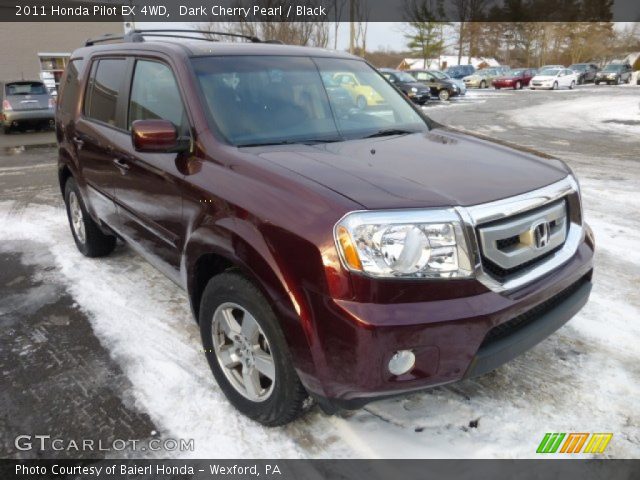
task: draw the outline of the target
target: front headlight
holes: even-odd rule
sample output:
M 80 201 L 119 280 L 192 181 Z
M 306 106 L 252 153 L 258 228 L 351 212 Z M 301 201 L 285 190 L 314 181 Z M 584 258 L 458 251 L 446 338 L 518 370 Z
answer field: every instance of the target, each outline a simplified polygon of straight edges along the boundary
M 342 218 L 336 225 L 334 231 L 335 242 L 344 266 L 350 270 L 376 277 L 429 278 L 459 278 L 470 277 L 472 273 L 467 246 L 459 216 L 454 209 L 353 212 Z
M 411 87 L 411 92 L 416 93 L 418 92 L 418 89 L 415 87 Z

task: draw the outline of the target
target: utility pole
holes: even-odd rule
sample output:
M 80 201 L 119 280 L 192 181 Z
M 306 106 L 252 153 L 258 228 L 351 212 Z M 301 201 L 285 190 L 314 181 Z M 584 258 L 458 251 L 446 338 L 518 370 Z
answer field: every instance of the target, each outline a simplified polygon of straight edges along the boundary
M 355 23 L 354 19 L 355 15 L 355 4 L 356 0 L 349 0 L 350 4 L 349 9 L 350 29 L 350 33 L 349 52 L 354 55 L 355 52 Z

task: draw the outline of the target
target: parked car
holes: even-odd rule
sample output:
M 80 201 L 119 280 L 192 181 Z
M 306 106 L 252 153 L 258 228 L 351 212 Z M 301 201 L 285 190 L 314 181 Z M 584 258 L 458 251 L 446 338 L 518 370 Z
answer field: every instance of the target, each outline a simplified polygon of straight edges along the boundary
M 419 82 L 410 74 L 406 72 L 398 70 L 383 68 L 379 70 L 388 81 L 401 91 L 416 104 L 423 105 L 428 102 L 431 92 L 430 88 Z
M 479 70 L 473 74 L 469 76 L 462 78 L 467 88 L 473 88 L 471 87 L 482 88 L 488 88 L 492 83 L 494 79 L 501 75 L 502 70 L 499 70 L 495 68 L 489 68 L 485 69 Z
M 367 84 L 363 83 L 357 75 L 351 72 L 338 72 L 333 74 L 333 78 L 337 84 L 348 92 L 351 96 L 357 107 L 362 110 L 368 107 L 378 106 L 384 103 L 384 99 L 382 97 L 374 88 Z
M 428 70 L 438 78 L 450 81 L 458 87 L 459 91 L 459 95 L 463 96 L 466 95 L 466 86 L 463 80 L 450 77 L 447 73 L 437 70 Z
M 538 70 L 538 72 L 541 72 L 548 69 L 563 69 L 567 68 L 563 65 L 542 65 Z
M 339 85 L 335 80 L 332 75 L 326 73 L 322 75 L 323 83 L 329 97 L 336 111 L 340 115 L 346 115 L 350 109 L 356 106 L 352 97 L 348 90 Z
M 447 79 L 443 76 L 437 76 L 434 72 L 426 70 L 411 70 L 407 71 L 419 82 L 430 88 L 431 95 L 438 97 L 440 100 L 445 101 L 452 97 L 460 94 L 460 90 L 457 84 L 452 81 Z
M 595 85 L 599 85 L 601 83 L 614 84 L 631 83 L 632 69 L 631 65 L 627 64 L 612 63 L 605 66 L 601 71 L 596 74 Z
M 32 126 L 41 128 L 53 126 L 55 115 L 55 101 L 42 81 L 29 81 L 21 80 L 17 81 L 0 82 L 0 98 L 1 102 L 0 119 L 5 135 L 10 133 L 11 129 L 20 126 Z
M 578 84 L 582 84 L 595 81 L 596 75 L 598 71 L 598 66 L 594 64 L 584 63 L 580 63 L 576 64 L 571 64 L 568 68 L 576 72 L 578 76 L 577 81 Z
M 550 68 L 539 71 L 530 81 L 530 87 L 532 90 L 539 89 L 549 89 L 556 90 L 562 87 L 568 87 L 569 89 L 573 89 L 577 83 L 577 74 L 572 70 L 565 68 L 558 69 Z
M 473 74 L 476 70 L 474 66 L 470 65 L 457 65 L 446 68 L 444 72 L 452 78 L 461 80 L 465 77 Z
M 505 74 L 494 79 L 492 83 L 495 89 L 507 88 L 520 89 L 526 86 L 528 86 L 531 80 L 536 73 L 536 69 L 525 68 L 520 69 L 515 69 L 510 71 Z
M 483 375 L 533 347 L 567 322 L 587 302 L 592 284 L 594 238 L 582 215 L 579 184 L 569 167 L 561 161 L 450 130 L 432 121 L 361 58 L 337 51 L 273 44 L 208 42 L 205 38 L 176 42 L 134 31 L 115 44 L 110 36 L 92 40 L 70 55 L 57 111 L 58 177 L 74 242 L 85 257 L 110 255 L 120 237 L 186 291 L 201 333 L 203 353 L 222 392 L 239 411 L 266 426 L 283 425 L 302 413 L 310 395 L 326 412 L 359 407 L 374 399 Z M 322 86 L 322 76 L 351 75 L 377 92 L 387 109 L 351 109 L 346 118 L 338 118 Z M 138 291 L 131 294 L 153 297 L 153 292 Z M 509 375 L 529 375 L 515 367 Z

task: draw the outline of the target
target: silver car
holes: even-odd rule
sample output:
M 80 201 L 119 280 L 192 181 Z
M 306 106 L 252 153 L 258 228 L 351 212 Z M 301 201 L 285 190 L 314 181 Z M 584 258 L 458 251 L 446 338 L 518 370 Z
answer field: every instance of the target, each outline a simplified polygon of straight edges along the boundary
M 55 109 L 55 101 L 42 81 L 31 81 L 19 80 L 21 81 L 0 82 L 0 95 L 1 101 L 0 120 L 5 134 L 10 133 L 12 128 L 26 125 L 40 127 L 50 127 L 54 125 Z

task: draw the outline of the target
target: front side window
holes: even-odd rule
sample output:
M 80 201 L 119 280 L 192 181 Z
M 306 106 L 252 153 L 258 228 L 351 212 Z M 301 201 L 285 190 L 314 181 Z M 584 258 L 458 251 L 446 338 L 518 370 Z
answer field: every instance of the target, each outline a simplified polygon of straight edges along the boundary
M 362 61 L 345 59 L 277 56 L 223 56 L 194 58 L 193 66 L 213 122 L 230 143 L 239 146 L 285 143 L 327 142 L 361 138 L 390 129 L 414 132 L 427 130 L 426 122 L 403 98 L 399 92 L 385 81 L 376 71 Z
M 86 95 L 84 111 L 85 115 L 90 118 L 107 124 L 113 126 L 122 128 L 117 119 L 117 103 L 122 87 L 124 78 L 126 74 L 126 63 L 125 59 L 100 59 L 92 68 L 89 87 Z
M 182 101 L 175 78 L 170 68 L 165 64 L 153 61 L 137 60 L 133 78 L 129 105 L 128 124 L 129 130 L 134 120 L 162 119 L 170 121 L 175 125 L 181 135 L 188 133 L 188 126 Z

